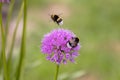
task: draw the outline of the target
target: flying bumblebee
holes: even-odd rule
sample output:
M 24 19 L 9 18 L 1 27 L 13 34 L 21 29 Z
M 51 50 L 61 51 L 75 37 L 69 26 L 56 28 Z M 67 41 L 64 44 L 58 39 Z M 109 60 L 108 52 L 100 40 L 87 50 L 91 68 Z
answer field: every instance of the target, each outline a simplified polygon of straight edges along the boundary
M 51 17 L 52 20 L 59 25 L 63 25 L 63 21 L 62 18 L 55 14 L 52 14 Z
M 77 37 L 72 37 L 67 43 L 67 47 L 69 48 L 73 48 L 77 46 L 79 42 L 79 38 Z

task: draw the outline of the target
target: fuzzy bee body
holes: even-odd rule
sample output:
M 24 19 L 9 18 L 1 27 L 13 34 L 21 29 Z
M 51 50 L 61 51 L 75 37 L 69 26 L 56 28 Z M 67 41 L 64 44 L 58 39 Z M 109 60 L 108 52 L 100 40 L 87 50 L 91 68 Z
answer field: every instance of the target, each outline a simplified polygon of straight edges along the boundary
M 73 48 L 77 46 L 79 42 L 79 38 L 77 37 L 72 37 L 67 43 L 67 47 L 69 48 Z
M 54 14 L 56 15 L 51 15 L 51 19 L 59 25 L 62 25 L 63 23 L 62 17 L 61 19 L 58 15 Z

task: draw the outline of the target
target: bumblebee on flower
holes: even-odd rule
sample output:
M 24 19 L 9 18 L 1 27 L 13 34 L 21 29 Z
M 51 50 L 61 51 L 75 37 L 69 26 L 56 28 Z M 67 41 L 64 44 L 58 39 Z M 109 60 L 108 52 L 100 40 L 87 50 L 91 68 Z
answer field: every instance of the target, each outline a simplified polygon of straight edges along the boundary
M 80 48 L 79 40 L 75 35 L 74 33 L 68 30 L 62 29 L 56 29 L 54 30 L 49 33 L 45 35 L 42 41 L 42 44 L 41 49 L 42 53 L 46 54 L 47 56 L 46 58 L 52 62 L 55 62 L 57 64 L 61 64 L 61 63 L 65 64 L 69 61 L 74 62 L 74 58 L 78 56 L 79 55 L 78 52 Z

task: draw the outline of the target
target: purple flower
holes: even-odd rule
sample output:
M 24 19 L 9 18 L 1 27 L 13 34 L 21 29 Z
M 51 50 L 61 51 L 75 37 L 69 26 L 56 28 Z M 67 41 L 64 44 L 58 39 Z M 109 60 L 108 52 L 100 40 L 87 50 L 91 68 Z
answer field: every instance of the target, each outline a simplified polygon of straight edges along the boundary
M 80 46 L 79 42 L 78 45 L 76 47 L 70 48 L 67 46 L 68 41 L 73 37 L 75 37 L 75 34 L 68 30 L 62 29 L 56 29 L 50 32 L 51 33 L 46 34 L 42 40 L 42 44 L 41 49 L 42 53 L 46 54 L 47 56 L 46 58 L 52 62 L 55 62 L 57 64 L 61 64 L 61 63 L 65 64 L 69 61 L 74 62 L 74 58 L 78 56 L 79 55 L 78 52 L 79 48 L 80 50 Z
M 0 0 L 1 3 L 10 3 L 11 0 Z

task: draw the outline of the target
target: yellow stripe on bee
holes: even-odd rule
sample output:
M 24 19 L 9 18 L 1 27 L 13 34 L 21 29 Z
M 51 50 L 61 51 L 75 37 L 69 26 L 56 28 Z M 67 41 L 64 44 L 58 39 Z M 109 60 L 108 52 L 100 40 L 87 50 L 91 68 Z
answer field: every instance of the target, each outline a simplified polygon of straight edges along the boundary
M 56 20 L 59 21 L 61 18 L 60 17 Z

